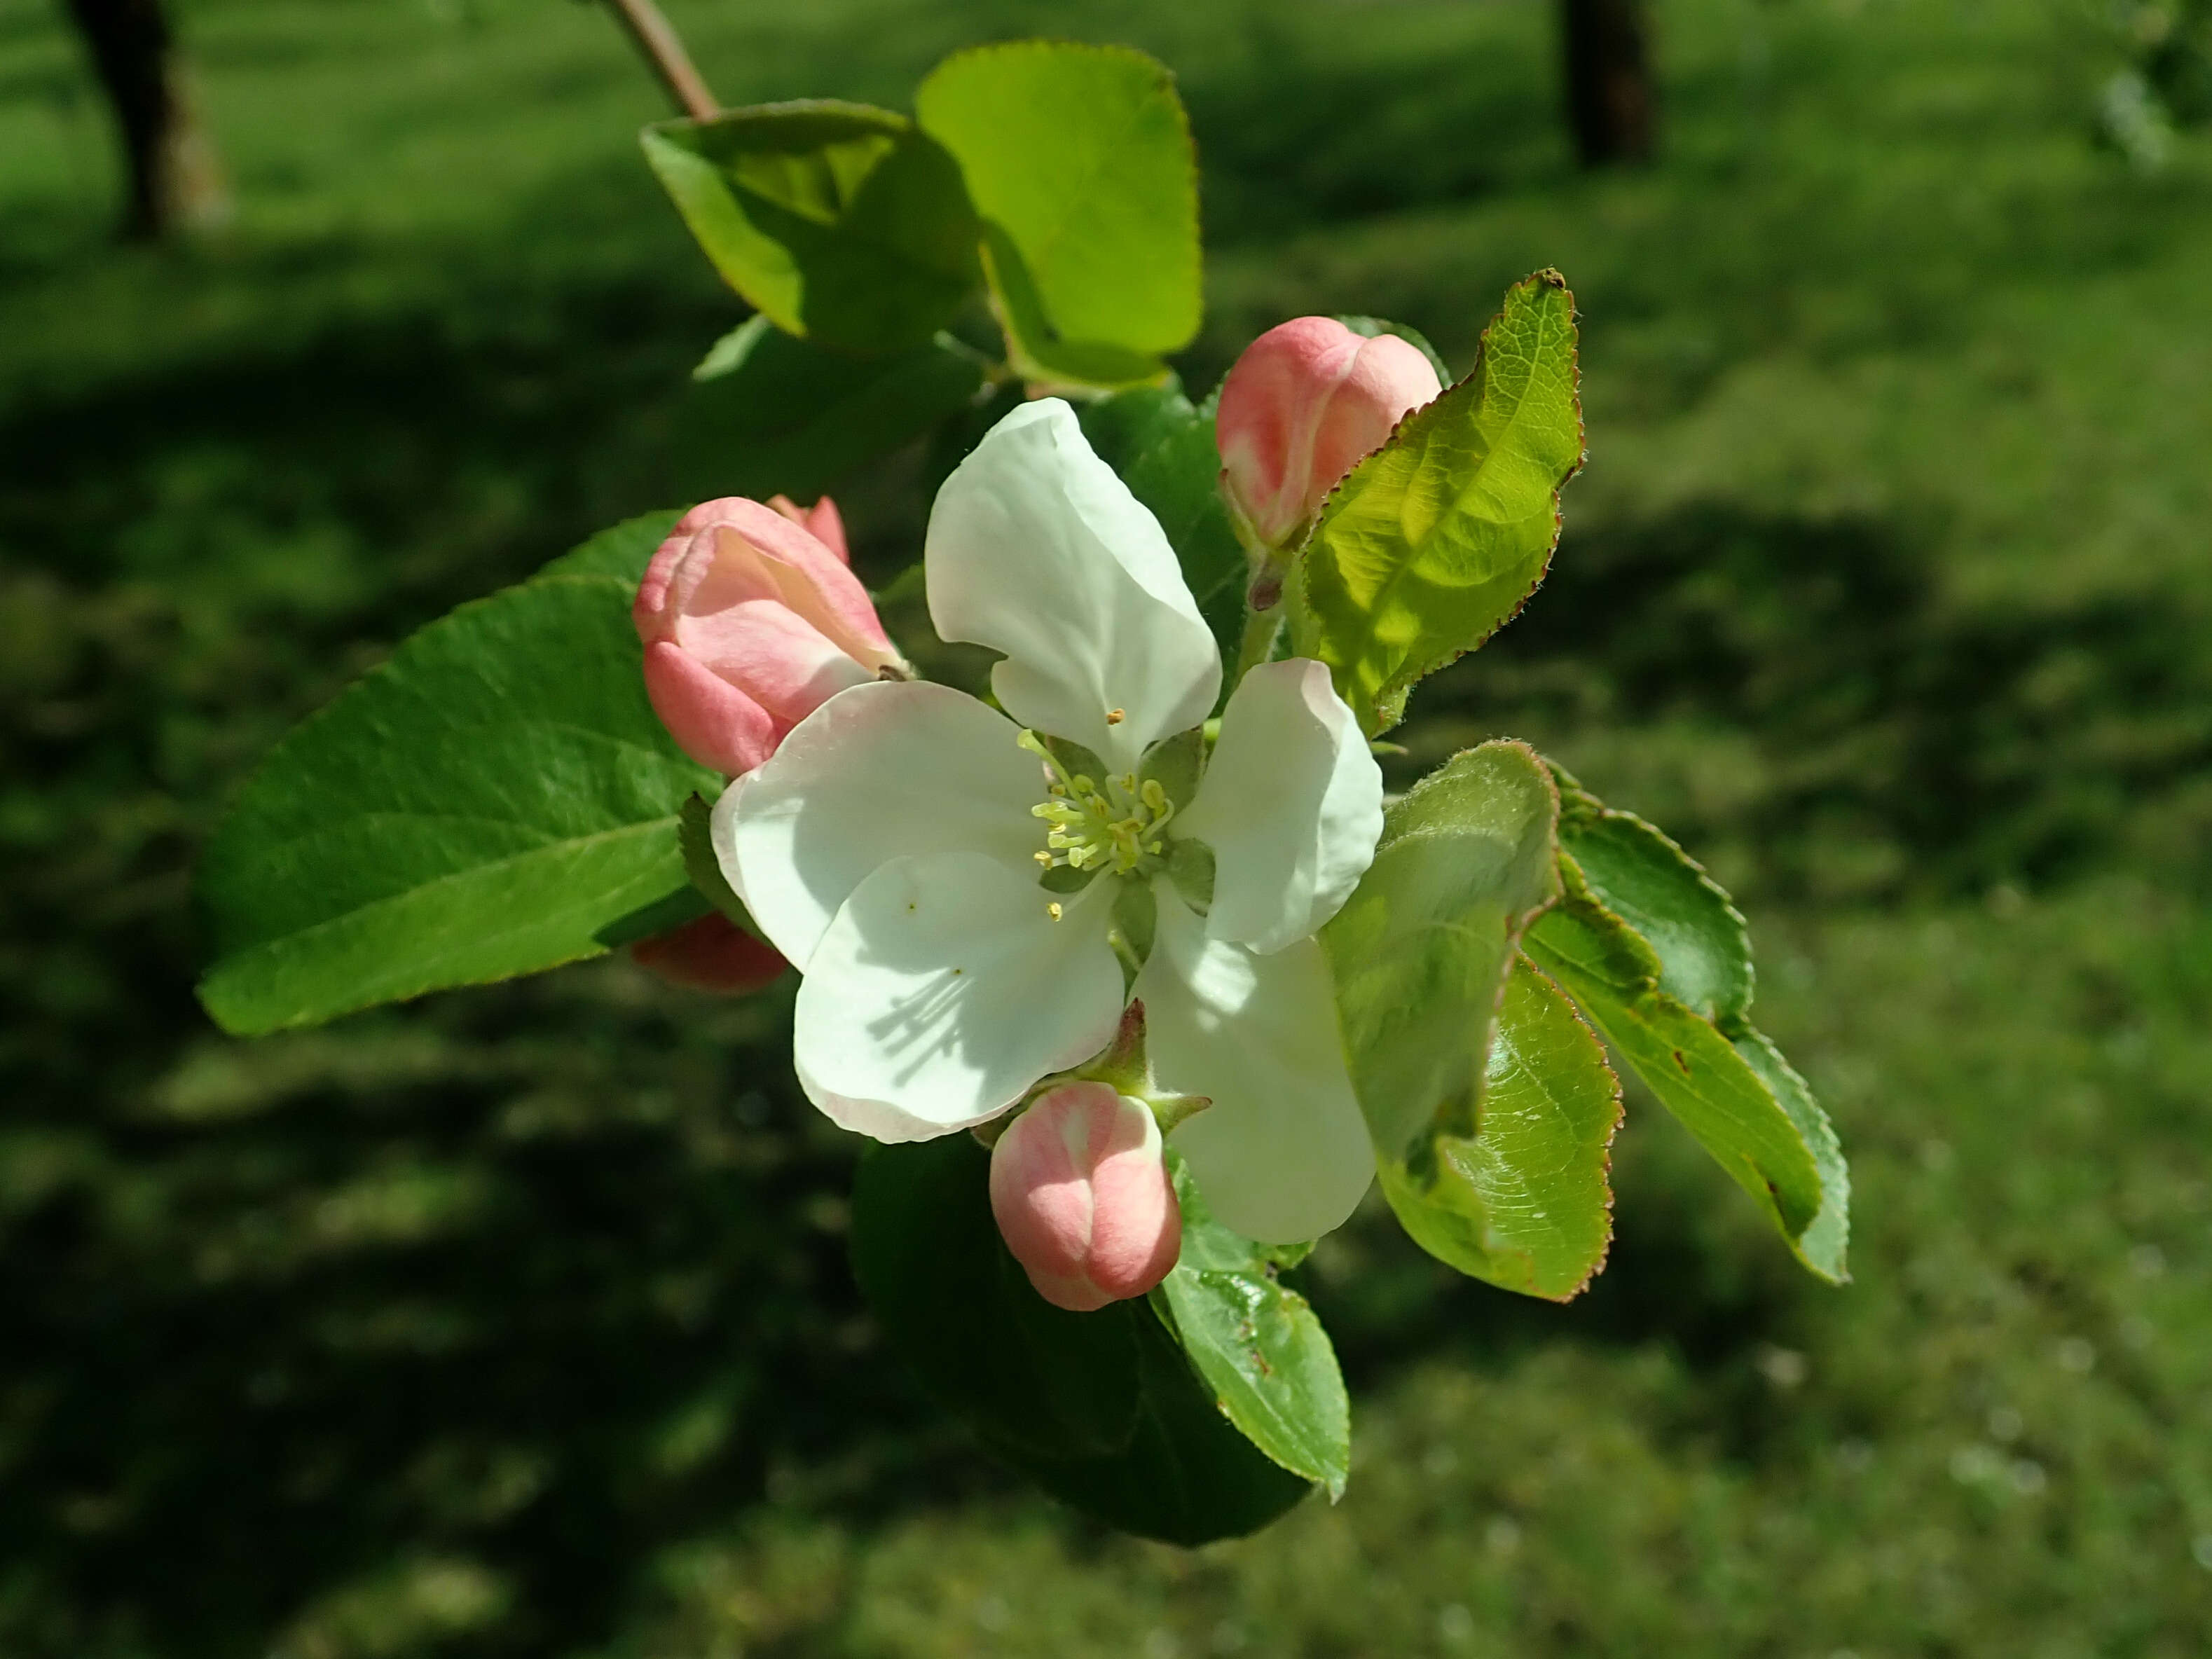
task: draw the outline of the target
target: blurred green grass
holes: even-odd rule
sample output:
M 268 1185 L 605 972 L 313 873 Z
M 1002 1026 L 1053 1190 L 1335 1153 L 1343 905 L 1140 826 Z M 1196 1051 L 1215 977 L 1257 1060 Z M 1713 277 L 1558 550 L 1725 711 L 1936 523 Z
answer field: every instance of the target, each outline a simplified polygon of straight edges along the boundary
M 216 1038 L 192 1006 L 191 849 L 261 748 L 411 627 L 621 516 L 711 489 L 714 454 L 684 439 L 687 367 L 738 313 L 659 199 L 631 143 L 658 101 L 603 15 L 563 0 L 204 0 L 180 8 L 241 210 L 225 239 L 190 253 L 111 249 L 102 119 L 48 0 L 0 0 L 0 1652 L 83 1656 L 1231 1654 L 2187 1656 L 2212 1626 L 2212 153 L 2138 177 L 2090 147 L 2087 107 L 2113 51 L 2094 13 L 2060 0 L 1673 0 L 1660 10 L 1668 152 L 1647 174 L 1576 175 L 1554 112 L 1550 10 L 1534 0 L 670 3 L 726 100 L 828 93 L 894 103 L 944 50 L 995 34 L 1066 33 L 1146 45 L 1179 70 L 1206 162 L 1210 321 L 1185 373 L 1206 382 L 1254 331 L 1297 311 L 1370 310 L 1417 324 L 1461 365 L 1505 283 L 1545 263 L 1565 270 L 1583 307 L 1591 453 L 1553 578 L 1520 623 L 1421 694 L 1407 737 L 1420 761 L 1495 731 L 1534 738 L 1607 797 L 1664 822 L 1753 904 L 1768 1026 L 1832 1105 L 1856 1172 L 1856 1284 L 1820 1290 L 1667 1121 L 1631 1102 L 1610 1271 L 1565 1310 L 1456 1282 L 1368 1215 L 1316 1254 L 1314 1285 L 1356 1382 L 1358 1457 L 1351 1493 L 1252 1540 L 1188 1554 L 1104 1537 L 992 1471 L 921 1403 L 857 1307 L 842 1259 L 848 1146 L 800 1103 L 773 1040 L 781 1008 L 682 998 L 611 962 L 250 1046 Z M 872 568 L 911 556 L 915 524 L 896 468 L 845 492 Z

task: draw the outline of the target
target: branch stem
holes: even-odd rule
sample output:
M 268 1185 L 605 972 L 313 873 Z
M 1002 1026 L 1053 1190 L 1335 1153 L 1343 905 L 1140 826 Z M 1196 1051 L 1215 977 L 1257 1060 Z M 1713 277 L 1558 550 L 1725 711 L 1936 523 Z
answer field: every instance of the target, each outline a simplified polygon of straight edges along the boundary
M 691 60 L 683 41 L 653 0 L 607 0 L 610 5 L 682 112 L 694 119 L 708 120 L 720 113 L 720 106 Z

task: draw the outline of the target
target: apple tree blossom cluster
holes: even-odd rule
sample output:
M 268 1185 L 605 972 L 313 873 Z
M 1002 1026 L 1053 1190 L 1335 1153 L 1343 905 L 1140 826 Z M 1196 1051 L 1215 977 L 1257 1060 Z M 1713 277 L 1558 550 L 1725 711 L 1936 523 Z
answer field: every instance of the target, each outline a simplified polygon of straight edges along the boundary
M 1351 1404 L 1326 1331 L 1300 1289 L 1309 1253 L 1359 1212 L 1462 1273 L 1532 1297 L 1572 1298 L 1602 1267 L 1612 1236 L 1611 1146 L 1630 1070 L 1818 1278 L 1844 1280 L 1850 1182 L 1835 1133 L 1807 1084 L 1755 1024 L 1746 921 L 1683 848 L 1522 741 L 1383 743 L 1431 674 L 1480 647 L 1535 594 L 1559 546 L 1562 489 L 1585 458 L 1575 301 L 1550 270 L 1440 320 L 1468 354 L 1458 375 L 1415 329 L 1368 316 L 1298 316 L 1252 339 L 1211 393 L 1194 398 L 1170 360 L 1200 337 L 1197 161 L 1172 74 L 1141 52 L 1064 42 L 1012 40 L 953 54 L 898 109 L 805 99 L 654 125 L 641 146 L 676 211 L 748 311 L 700 363 L 672 428 L 672 465 L 699 506 L 638 514 L 422 629 L 275 747 L 208 842 L 198 877 L 211 952 L 198 995 L 223 1030 L 246 1037 L 625 951 L 625 996 L 694 1019 L 702 994 L 750 997 L 750 1086 L 857 1136 L 848 1242 L 876 1336 L 998 1458 L 1109 1525 L 1185 1545 L 1250 1532 L 1349 1475 Z

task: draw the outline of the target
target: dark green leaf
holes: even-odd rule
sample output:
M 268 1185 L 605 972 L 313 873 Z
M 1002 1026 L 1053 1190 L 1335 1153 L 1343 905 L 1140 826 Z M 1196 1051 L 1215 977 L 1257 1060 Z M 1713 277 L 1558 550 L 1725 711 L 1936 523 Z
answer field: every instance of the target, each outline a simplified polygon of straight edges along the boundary
M 1636 931 L 1660 960 L 1660 988 L 1698 1013 L 1723 1027 L 1744 1016 L 1752 999 L 1754 980 L 1747 924 L 1726 894 L 1676 843 L 1640 817 L 1602 805 L 1569 776 L 1554 769 L 1563 798 L 1559 836 L 1597 900 Z
M 1170 1158 L 1183 1218 L 1182 1255 L 1153 1297 L 1224 1416 L 1268 1456 L 1294 1474 L 1325 1486 L 1333 1498 L 1340 1496 L 1348 1476 L 1351 1443 L 1348 1398 L 1328 1335 L 1304 1299 L 1277 1279 L 1282 1252 L 1247 1240 L 1214 1221 L 1180 1158 Z
M 1830 1279 L 1840 1278 L 1842 1263 L 1807 1255 L 1804 1238 L 1826 1202 L 1819 1170 L 1795 1123 L 1751 1066 L 1713 1025 L 1661 988 L 1662 963 L 1641 938 L 1587 892 L 1570 860 L 1563 860 L 1569 896 L 1530 928 L 1525 945 L 1531 957 L 1553 976 L 1623 1059 L 1733 1178 L 1765 1208 L 1809 1267 Z
M 985 386 L 984 366 L 976 353 L 945 334 L 902 352 L 868 356 L 836 352 L 781 331 L 758 314 L 720 342 L 690 394 L 678 440 L 679 474 L 702 495 L 738 495 L 763 499 L 780 492 L 809 502 L 851 471 L 921 436 L 946 417 L 964 410 Z
M 1146 1302 L 1118 1303 L 1091 1314 L 1064 1313 L 1039 1298 L 999 1238 L 988 1200 L 988 1154 L 964 1133 L 932 1141 L 868 1147 L 854 1193 L 853 1251 L 857 1276 L 884 1331 L 936 1399 L 966 1421 L 988 1449 L 1066 1502 L 1122 1529 L 1188 1546 L 1249 1532 L 1275 1518 L 1311 1488 L 1263 1456 L 1224 1419 Z
M 610 951 L 665 933 L 704 916 L 714 908 L 704 895 L 689 884 L 602 927 L 592 935 L 595 942 Z
M 1621 1118 L 1620 1089 L 1600 1042 L 1557 985 L 1516 953 L 1500 1004 L 1471 1139 L 1441 1133 L 1433 1144 L 1434 1176 L 1425 1182 L 1401 1164 L 1384 1159 L 1380 1169 L 1382 1188 L 1408 1235 L 1432 1255 L 1468 1274 L 1519 1292 L 1564 1301 L 1577 1293 L 1601 1267 L 1610 1239 L 1612 1198 L 1607 1180 L 1610 1144 Z
M 735 111 L 706 121 L 678 120 L 647 128 L 641 137 L 648 160 L 709 259 L 738 292 L 785 332 L 856 350 L 894 350 L 923 344 L 953 316 L 976 282 L 979 228 L 956 161 L 897 112 L 833 100 L 784 103 Z
M 210 1013 L 228 1031 L 248 1035 L 311 1022 L 441 988 L 503 979 L 599 952 L 599 931 L 685 884 L 675 828 L 684 798 L 717 782 L 669 741 L 645 697 L 628 582 L 606 575 L 543 577 L 464 607 L 412 635 L 391 658 L 285 738 L 252 777 L 204 854 L 199 887 L 217 958 L 198 988 Z
M 606 576 L 618 579 L 635 587 L 652 556 L 683 515 L 682 509 L 665 509 L 635 516 L 595 534 L 576 548 L 552 560 L 538 574 L 542 576 Z
M 1081 422 L 1094 449 L 1159 520 L 1225 660 L 1234 661 L 1243 626 L 1249 564 L 1217 488 L 1220 466 L 1212 407 L 1194 408 L 1177 384 L 1126 390 L 1091 402 L 1081 411 Z
M 1806 1265 L 1833 1282 L 1845 1279 L 1849 1176 L 1832 1127 L 1802 1080 L 1747 1019 L 1754 980 L 1747 927 L 1727 895 L 1674 841 L 1635 816 L 1607 807 L 1555 767 L 1562 799 L 1560 839 L 1571 881 L 1583 902 L 1539 927 L 1540 941 L 1580 953 L 1590 997 L 1610 997 L 1611 1012 L 1591 1001 L 1562 972 L 1562 980 L 1633 1068 L 1753 1194 L 1766 1200 Z M 1817 1182 L 1814 1211 L 1804 1212 L 1801 1160 L 1808 1158 Z M 1794 1141 L 1798 1157 L 1779 1154 L 1784 1137 Z
M 757 933 L 748 911 L 730 884 L 713 847 L 711 826 L 712 806 L 703 795 L 693 794 L 684 802 L 679 817 L 678 842 L 683 862 L 692 888 L 708 906 L 747 931 Z
M 1200 278 L 1195 157 L 1186 117 L 1170 74 L 1155 60 L 1131 50 L 1045 40 L 983 46 L 951 57 L 927 76 L 915 95 L 920 125 L 957 155 L 983 227 L 983 264 L 1018 370 L 1034 381 L 1109 386 L 1154 380 L 1164 372 L 1158 356 L 1187 345 L 1200 321 Z
M 1328 664 L 1338 688 L 1371 737 L 1397 722 L 1412 684 L 1485 641 L 1516 612 L 1541 580 L 1559 535 L 1559 490 L 1583 460 L 1573 301 L 1557 273 L 1546 271 L 1516 284 L 1485 335 L 1474 373 L 1406 421 L 1390 443 L 1357 466 L 1330 497 L 1295 569 L 1291 618 L 1293 652 Z

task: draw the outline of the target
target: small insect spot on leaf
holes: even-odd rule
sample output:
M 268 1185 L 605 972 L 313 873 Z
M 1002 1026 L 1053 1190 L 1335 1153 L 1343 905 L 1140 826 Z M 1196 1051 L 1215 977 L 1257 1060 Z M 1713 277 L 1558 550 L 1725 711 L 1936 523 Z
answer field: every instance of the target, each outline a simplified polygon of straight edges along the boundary
M 1686 1076 L 1690 1074 L 1692 1068 L 1683 1051 L 1675 1048 L 1673 1052 L 1673 1057 L 1676 1065 Z

